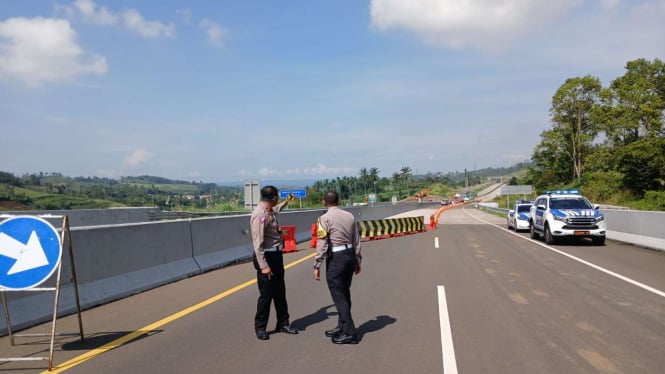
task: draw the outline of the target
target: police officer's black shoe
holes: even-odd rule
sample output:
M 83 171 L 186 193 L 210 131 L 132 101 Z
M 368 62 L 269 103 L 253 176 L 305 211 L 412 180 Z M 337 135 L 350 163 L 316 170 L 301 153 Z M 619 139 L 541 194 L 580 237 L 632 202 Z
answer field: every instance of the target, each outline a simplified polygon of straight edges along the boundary
M 299 332 L 298 330 L 294 328 L 289 325 L 285 325 L 280 327 L 279 327 L 274 331 L 279 332 L 281 332 L 289 334 L 298 334 Z
M 256 335 L 259 340 L 267 340 L 269 339 L 269 335 L 266 331 L 265 329 L 257 329 L 256 331 Z
M 358 342 L 356 335 L 348 335 L 344 333 L 331 337 L 331 341 L 336 344 L 357 344 Z
M 335 328 L 328 330 L 325 331 L 325 336 L 330 337 L 332 337 L 341 333 L 342 331 L 340 327 L 335 327 Z

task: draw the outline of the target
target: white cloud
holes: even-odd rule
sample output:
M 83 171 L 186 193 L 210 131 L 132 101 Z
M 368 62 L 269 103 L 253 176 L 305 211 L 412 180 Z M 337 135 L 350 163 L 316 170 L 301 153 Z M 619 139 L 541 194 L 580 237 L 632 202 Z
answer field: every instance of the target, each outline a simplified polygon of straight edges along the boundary
M 124 26 L 131 30 L 146 38 L 156 38 L 162 36 L 173 37 L 175 34 L 175 28 L 173 24 L 168 24 L 168 25 L 158 21 L 146 21 L 139 12 L 134 9 L 129 9 L 123 14 Z
M 108 68 L 105 58 L 97 54 L 90 55 L 86 54 L 76 41 L 77 36 L 67 20 L 37 17 L 39 18 L 11 18 L 0 23 L 0 78 L 5 77 L 21 81 L 30 86 L 38 86 L 45 82 L 65 80 L 81 75 L 93 74 L 102 75 L 106 73 Z
M 159 21 L 148 21 L 135 9 L 129 9 L 123 12 L 114 12 L 102 6 L 98 6 L 91 0 L 75 0 L 71 6 L 57 6 L 56 9 L 70 18 L 81 17 L 84 21 L 103 26 L 121 26 L 146 38 L 171 37 L 175 37 L 175 26 L 171 23 L 167 24 Z
M 138 166 L 145 163 L 152 158 L 153 154 L 149 151 L 144 149 L 135 150 L 122 161 L 125 166 L 133 167 Z
M 532 29 L 549 23 L 567 13 L 583 0 L 535 1 L 529 0 L 372 0 L 370 7 L 371 23 L 372 27 L 381 31 L 396 29 L 415 33 L 428 44 L 458 49 L 471 48 L 492 52 L 500 52 L 509 48 L 519 37 L 529 33 Z
M 76 0 L 73 4 L 74 8 L 78 10 L 83 16 L 87 20 L 95 24 L 108 26 L 109 25 L 114 25 L 118 23 L 119 17 L 115 14 L 111 12 L 105 7 L 101 7 L 97 8 L 96 4 L 90 0 Z
M 204 29 L 206 32 L 208 40 L 212 45 L 219 46 L 224 46 L 224 38 L 226 34 L 225 30 L 220 26 L 214 22 L 204 18 L 199 23 L 200 27 Z

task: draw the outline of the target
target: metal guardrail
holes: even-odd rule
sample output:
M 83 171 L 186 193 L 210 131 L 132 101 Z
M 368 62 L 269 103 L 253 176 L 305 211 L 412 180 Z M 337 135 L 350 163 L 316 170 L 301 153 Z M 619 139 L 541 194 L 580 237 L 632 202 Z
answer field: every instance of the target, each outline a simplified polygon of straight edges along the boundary
M 501 215 L 507 216 L 509 209 L 503 208 L 498 208 L 487 206 L 480 204 L 474 204 L 475 207 L 479 209 L 488 211 L 503 214 Z

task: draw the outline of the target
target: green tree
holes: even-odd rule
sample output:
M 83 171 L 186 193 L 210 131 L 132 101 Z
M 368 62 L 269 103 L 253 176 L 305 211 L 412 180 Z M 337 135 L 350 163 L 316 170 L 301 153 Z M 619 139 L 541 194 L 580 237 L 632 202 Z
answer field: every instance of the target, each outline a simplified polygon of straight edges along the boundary
M 572 178 L 577 180 L 581 179 L 585 156 L 587 151 L 598 132 L 598 128 L 590 119 L 591 110 L 600 100 L 601 83 L 598 78 L 590 76 L 580 78 L 569 78 L 554 94 L 550 111 L 552 117 L 553 127 L 552 131 L 557 134 L 552 138 L 562 142 L 557 147 L 570 158 L 572 165 Z
M 364 193 L 367 194 L 368 188 L 370 184 L 371 186 L 372 180 L 372 179 L 370 171 L 365 167 L 364 167 L 360 169 L 359 176 L 359 180 L 360 184 L 363 188 Z
M 571 179 L 570 169 L 571 171 L 573 164 L 568 147 L 569 143 L 566 139 L 564 134 L 560 129 L 554 128 L 555 129 L 545 130 L 541 133 L 541 141 L 536 147 L 532 156 L 533 167 L 529 167 L 526 180 L 531 184 L 535 186 L 537 190 L 543 190 L 551 186 L 568 183 Z
M 623 186 L 643 196 L 646 191 L 653 190 L 651 191 L 665 190 L 665 138 L 661 137 L 642 139 L 634 142 L 627 146 L 619 148 L 617 152 L 617 159 L 620 171 L 624 174 L 623 179 Z
M 642 59 L 627 62 L 626 73 L 612 82 L 609 88 L 602 90 L 602 104 L 596 112 L 597 120 L 602 123 L 602 129 L 606 134 L 611 146 L 618 146 L 627 145 L 643 138 L 651 138 L 663 136 L 663 112 L 665 108 L 665 63 L 657 59 L 652 62 Z

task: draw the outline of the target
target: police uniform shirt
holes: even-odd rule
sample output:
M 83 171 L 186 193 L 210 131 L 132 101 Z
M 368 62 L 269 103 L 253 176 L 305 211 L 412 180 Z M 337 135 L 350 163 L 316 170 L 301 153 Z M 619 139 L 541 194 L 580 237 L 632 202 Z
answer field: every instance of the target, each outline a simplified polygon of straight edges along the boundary
M 265 249 L 272 248 L 282 244 L 282 234 L 276 216 L 284 207 L 287 203 L 287 200 L 271 208 L 267 208 L 266 203 L 262 201 L 254 208 L 251 214 L 250 223 L 251 232 L 254 252 L 256 256 L 258 264 L 261 269 L 268 267 L 265 257 Z
M 325 259 L 327 255 L 329 243 L 334 247 L 345 245 L 353 246 L 359 265 L 362 260 L 360 238 L 354 215 L 347 211 L 343 210 L 336 206 L 330 206 L 325 214 L 319 217 L 317 225 L 317 252 L 315 256 L 315 267 L 318 268 Z M 328 235 L 330 239 L 328 242 Z

